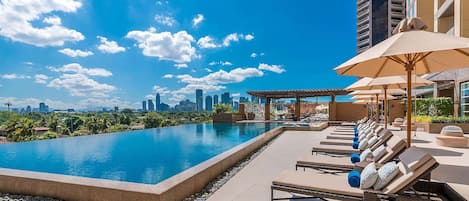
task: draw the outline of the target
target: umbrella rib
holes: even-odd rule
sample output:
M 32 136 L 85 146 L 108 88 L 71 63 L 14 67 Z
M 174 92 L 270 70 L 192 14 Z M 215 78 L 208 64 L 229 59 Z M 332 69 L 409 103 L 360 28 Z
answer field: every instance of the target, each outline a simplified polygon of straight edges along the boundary
M 381 72 L 384 68 L 384 67 L 388 61 L 388 58 L 386 58 L 384 62 L 382 64 L 377 72 L 374 76 L 375 77 L 377 77 Z
M 353 68 L 357 65 L 359 65 L 357 64 L 359 63 L 355 64 L 351 66 L 345 70 L 341 73 L 339 74 L 342 75 L 343 75 Z
M 459 49 L 453 49 L 456 51 L 466 56 L 469 56 L 469 53 L 466 52 Z
M 422 62 L 426 70 L 426 73 L 430 73 L 430 70 L 428 66 L 427 61 L 426 59 L 422 59 Z
M 404 64 L 406 63 L 399 58 L 400 57 L 393 56 L 389 56 L 386 58 L 388 58 L 393 61 L 399 64 Z
M 423 56 L 416 60 L 418 61 L 415 62 L 418 62 L 424 59 L 429 55 L 434 52 L 429 52 L 423 55 Z

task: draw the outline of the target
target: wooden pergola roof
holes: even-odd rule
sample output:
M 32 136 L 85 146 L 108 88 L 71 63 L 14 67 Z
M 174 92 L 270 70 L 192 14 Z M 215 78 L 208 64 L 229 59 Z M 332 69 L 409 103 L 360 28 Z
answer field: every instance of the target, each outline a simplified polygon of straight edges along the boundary
M 261 91 L 248 91 L 247 93 L 250 95 L 261 98 L 275 98 L 273 99 L 282 98 L 297 98 L 295 97 L 303 98 L 307 97 L 328 96 L 332 96 L 347 95 L 349 92 L 344 89 L 310 89 L 308 90 L 283 90 Z

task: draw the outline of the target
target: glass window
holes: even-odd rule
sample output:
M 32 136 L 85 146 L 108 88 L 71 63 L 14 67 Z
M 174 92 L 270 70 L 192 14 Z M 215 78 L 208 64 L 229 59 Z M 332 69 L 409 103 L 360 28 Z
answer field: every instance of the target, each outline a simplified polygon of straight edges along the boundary
M 461 116 L 464 116 L 469 115 L 469 81 L 467 82 L 461 83 L 461 94 L 460 92 L 461 100 Z

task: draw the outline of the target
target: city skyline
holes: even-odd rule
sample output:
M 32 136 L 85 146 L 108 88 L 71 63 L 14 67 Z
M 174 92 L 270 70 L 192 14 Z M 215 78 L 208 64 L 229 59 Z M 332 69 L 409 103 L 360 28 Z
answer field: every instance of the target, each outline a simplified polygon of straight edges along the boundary
M 165 1 L 121 1 L 117 3 L 65 0 L 60 3 L 42 4 L 40 9 L 33 4 L 15 5 L 15 1 L 0 4 L 1 9 L 11 11 L 0 14 L 3 19 L 10 19 L 11 15 L 17 16 L 19 20 L 8 23 L 0 22 L 0 48 L 4 50 L 0 57 L 3 65 L 0 69 L 0 109 L 7 109 L 3 104 L 7 102 L 13 103 L 12 108 L 18 108 L 43 102 L 56 109 L 95 109 L 104 107 L 141 108 L 142 100 L 155 99 L 155 94 L 160 93 L 162 102 L 173 106 L 186 99 L 194 101 L 193 93 L 196 88 L 204 89 L 204 95 L 212 95 L 228 92 L 234 95 L 245 96 L 247 90 L 327 88 L 342 88 L 353 82 L 355 78 L 339 78 L 331 69 L 356 53 L 356 38 L 355 2 L 330 1 L 324 2 L 299 2 L 287 5 L 292 10 L 285 10 L 286 2 L 259 1 L 255 2 L 229 0 L 224 2 L 212 1 L 203 2 Z M 311 13 L 310 8 L 317 7 L 334 7 L 337 11 L 332 13 L 321 10 Z M 247 17 L 237 17 L 241 10 Z M 25 13 L 21 10 L 30 10 L 35 12 Z M 329 23 L 316 16 L 327 18 Z M 178 44 L 173 46 L 165 44 Z

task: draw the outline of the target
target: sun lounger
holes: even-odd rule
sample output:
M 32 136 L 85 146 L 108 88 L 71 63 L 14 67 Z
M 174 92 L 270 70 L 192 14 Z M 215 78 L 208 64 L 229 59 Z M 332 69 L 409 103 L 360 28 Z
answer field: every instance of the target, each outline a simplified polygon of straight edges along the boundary
M 292 198 L 274 198 L 275 191 L 279 191 L 297 194 L 295 197 L 297 200 L 301 196 L 306 196 L 303 198 L 312 198 L 346 200 L 364 200 L 393 199 L 409 198 L 409 200 L 415 200 L 417 197 L 409 197 L 409 193 L 416 196 L 420 195 L 412 188 L 420 179 L 429 178 L 430 173 L 438 166 L 437 161 L 430 155 L 414 147 L 407 150 L 399 156 L 401 160 L 398 164 L 398 175 L 393 178 L 389 183 L 379 190 L 354 188 L 349 186 L 347 179 L 348 173 L 325 174 L 317 171 L 283 171 L 276 179 L 272 181 L 271 190 L 271 200 L 287 200 Z
M 349 136 L 343 136 L 343 138 L 341 139 L 331 139 L 329 138 L 325 140 L 320 141 L 320 144 L 323 145 L 335 145 L 348 146 L 352 146 L 353 141 L 353 137 L 350 138 Z M 384 135 L 384 132 L 387 132 L 391 134 L 393 133 L 389 130 L 382 130 L 381 133 L 378 133 L 377 136 L 381 136 Z M 391 137 L 389 136 L 384 136 L 387 137 Z M 345 138 L 346 137 L 348 138 Z
M 355 168 L 350 159 L 350 155 L 308 155 L 304 157 L 297 161 L 296 168 L 309 168 L 318 169 L 341 170 L 351 170 Z M 384 155 L 375 162 L 382 164 L 390 161 L 394 159 L 401 153 L 405 150 L 406 146 L 406 142 L 398 136 L 392 136 L 385 145 L 386 149 L 386 154 Z
M 331 145 L 315 145 L 317 146 L 313 146 L 312 153 L 324 153 L 341 154 L 345 154 L 360 153 L 360 149 L 355 149 L 351 146 Z M 377 142 L 369 148 L 373 151 L 375 149 L 386 142 L 392 135 L 392 132 L 383 132 L 383 137 L 379 138 Z

